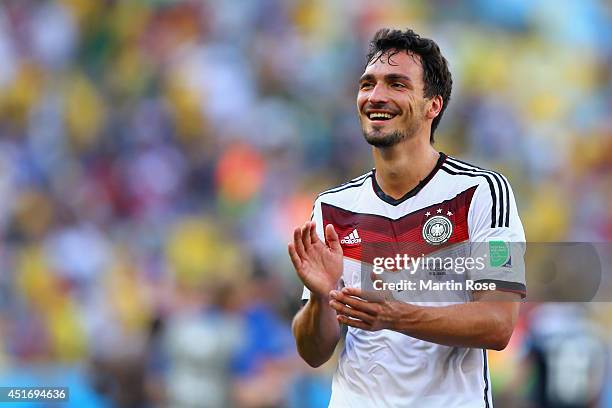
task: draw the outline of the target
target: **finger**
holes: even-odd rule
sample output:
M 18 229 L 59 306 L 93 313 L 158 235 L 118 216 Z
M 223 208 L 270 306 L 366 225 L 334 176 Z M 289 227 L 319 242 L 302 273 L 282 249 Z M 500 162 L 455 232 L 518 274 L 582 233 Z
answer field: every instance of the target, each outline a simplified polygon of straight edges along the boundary
M 306 253 L 303 245 L 301 233 L 301 228 L 299 227 L 294 230 L 294 246 L 298 255 L 302 261 L 306 256 Z
M 330 296 L 331 298 L 336 301 L 349 306 L 354 309 L 371 315 L 375 315 L 375 306 L 372 304 L 362 299 L 345 295 L 340 292 L 336 292 Z
M 374 320 L 373 316 L 367 314 L 356 309 L 352 309 L 344 304 L 332 299 L 329 303 L 330 307 L 332 307 L 338 314 L 347 316 L 358 319 L 371 324 Z
M 310 233 L 310 227 L 309 222 L 306 222 L 301 228 L 301 237 L 304 248 L 306 252 L 308 252 L 312 246 L 311 242 Z
M 338 315 L 337 318 L 338 322 L 339 322 L 348 326 L 361 329 L 364 330 L 371 330 L 371 326 L 362 321 L 357 319 L 353 319 L 343 315 Z
M 365 291 L 357 287 L 346 287 L 339 291 L 339 295 L 352 296 L 358 297 L 362 298 L 365 294 Z
M 362 299 L 367 302 L 372 303 L 380 303 L 386 300 L 385 293 L 387 291 L 365 291 L 359 288 L 355 287 L 344 287 L 340 293 L 342 295 L 352 298 L 356 297 Z
M 293 243 L 289 243 L 288 246 L 288 250 L 289 256 L 294 267 L 296 271 L 301 276 L 300 272 L 301 270 L 302 262 L 300 258 L 297 253 Z
M 320 242 L 320 240 L 317 234 L 316 229 L 316 224 L 315 222 L 311 222 L 309 232 L 310 230 L 310 236 L 311 244 L 315 244 L 319 242 Z
M 373 282 L 377 280 L 382 280 L 384 283 L 384 277 L 382 273 L 376 273 L 372 271 L 370 274 L 370 278 L 372 282 Z
M 393 294 L 389 289 L 384 289 L 384 285 L 387 281 L 385 278 L 384 274 L 377 274 L 371 271 L 370 277 L 372 284 L 373 291 L 368 291 L 364 293 L 365 298 L 371 301 L 375 301 L 390 300 L 395 299 Z M 379 281 L 377 286 L 374 285 Z M 383 289 L 379 289 L 382 287 Z
M 342 250 L 337 233 L 336 233 L 335 229 L 332 224 L 328 224 L 325 228 L 325 237 L 328 244 L 328 245 L 333 252 L 341 252 Z

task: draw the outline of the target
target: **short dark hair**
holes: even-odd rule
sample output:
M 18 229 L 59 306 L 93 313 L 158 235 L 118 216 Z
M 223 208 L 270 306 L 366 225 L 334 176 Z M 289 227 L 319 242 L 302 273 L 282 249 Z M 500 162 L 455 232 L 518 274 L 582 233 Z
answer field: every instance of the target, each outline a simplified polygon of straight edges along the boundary
M 365 67 L 386 55 L 389 62 L 391 57 L 402 51 L 414 54 L 420 57 L 423 70 L 424 94 L 425 98 L 431 98 L 437 95 L 441 96 L 443 100 L 443 106 L 438 116 L 432 120 L 430 142 L 434 143 L 434 133 L 450 100 L 452 85 L 452 77 L 448 67 L 448 62 L 441 53 L 439 46 L 431 39 L 421 37 L 410 29 L 404 31 L 393 29 L 384 28 L 377 31 L 370 43 Z

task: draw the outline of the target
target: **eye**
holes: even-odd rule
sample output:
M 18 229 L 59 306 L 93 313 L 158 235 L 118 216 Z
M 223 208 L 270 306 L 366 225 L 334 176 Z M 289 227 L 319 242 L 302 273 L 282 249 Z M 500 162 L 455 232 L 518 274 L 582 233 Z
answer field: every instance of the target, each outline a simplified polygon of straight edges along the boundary
M 390 85 L 394 88 L 399 89 L 406 88 L 406 87 L 403 83 L 399 82 L 395 82 Z
M 372 87 L 372 83 L 368 82 L 363 82 L 359 85 L 359 89 L 364 90 L 364 89 L 368 89 Z

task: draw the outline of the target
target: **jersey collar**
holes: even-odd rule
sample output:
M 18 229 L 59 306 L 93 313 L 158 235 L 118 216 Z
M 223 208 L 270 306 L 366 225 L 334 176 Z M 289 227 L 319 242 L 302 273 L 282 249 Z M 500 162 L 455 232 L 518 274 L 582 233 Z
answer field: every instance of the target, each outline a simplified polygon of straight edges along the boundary
M 375 173 L 376 169 L 372 169 L 372 182 L 373 188 L 376 194 L 380 199 L 389 204 L 394 206 L 398 205 L 417 194 L 433 177 L 441 167 L 447 157 L 444 153 L 440 152 L 438 160 L 435 166 L 429 174 L 422 180 L 412 189 L 399 199 L 396 199 L 388 195 L 381 189 L 376 180 Z

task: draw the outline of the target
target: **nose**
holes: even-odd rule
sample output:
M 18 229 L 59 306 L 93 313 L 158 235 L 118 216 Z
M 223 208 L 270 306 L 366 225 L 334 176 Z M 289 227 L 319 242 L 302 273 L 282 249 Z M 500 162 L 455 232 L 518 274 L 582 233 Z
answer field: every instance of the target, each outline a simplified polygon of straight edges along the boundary
M 368 98 L 370 103 L 376 104 L 377 103 L 384 103 L 388 101 L 388 96 L 385 87 L 383 83 L 377 83 L 372 90 Z

